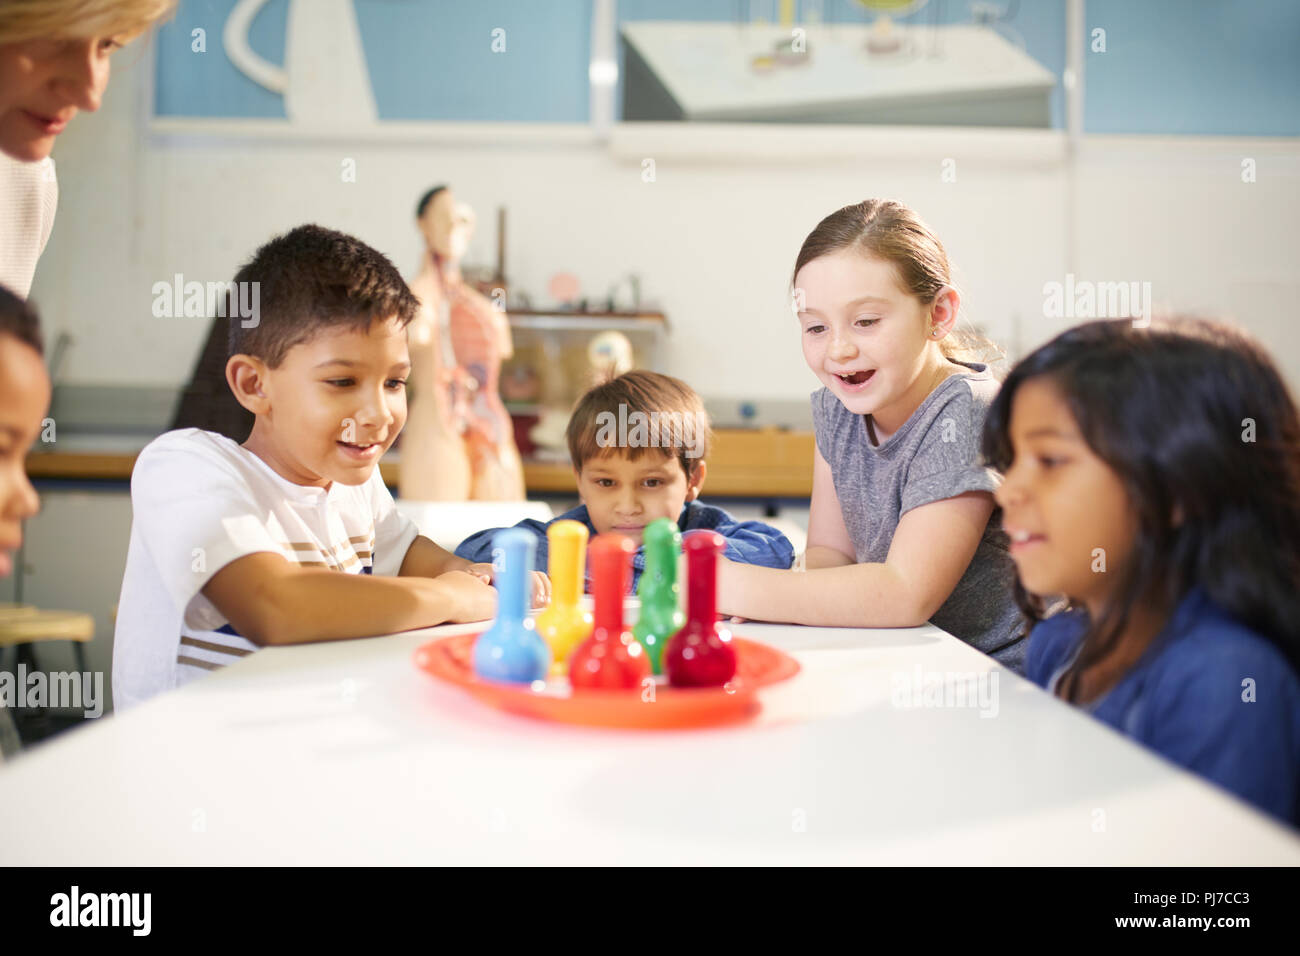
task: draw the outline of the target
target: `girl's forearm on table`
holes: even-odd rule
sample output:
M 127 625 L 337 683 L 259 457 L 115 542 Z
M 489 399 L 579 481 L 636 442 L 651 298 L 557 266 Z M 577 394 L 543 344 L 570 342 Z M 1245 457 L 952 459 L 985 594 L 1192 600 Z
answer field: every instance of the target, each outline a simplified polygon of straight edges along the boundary
M 869 563 L 811 569 L 804 572 L 784 571 L 725 562 L 719 565 L 718 608 L 720 613 L 758 620 L 816 626 L 907 627 L 923 624 L 925 619 L 916 606 L 905 583 L 895 569 L 884 563 Z

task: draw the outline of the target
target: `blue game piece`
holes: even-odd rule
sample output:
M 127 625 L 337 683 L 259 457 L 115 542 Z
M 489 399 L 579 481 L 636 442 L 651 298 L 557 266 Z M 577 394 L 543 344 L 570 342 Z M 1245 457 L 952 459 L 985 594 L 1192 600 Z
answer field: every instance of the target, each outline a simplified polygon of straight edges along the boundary
M 551 661 L 551 648 L 536 631 L 534 620 L 527 616 L 530 593 L 530 574 L 537 545 L 532 534 L 524 529 L 510 528 L 498 532 L 493 538 L 494 584 L 498 592 L 498 614 L 490 627 L 479 636 L 474 645 L 473 662 L 475 673 L 484 679 L 520 683 L 546 679 Z

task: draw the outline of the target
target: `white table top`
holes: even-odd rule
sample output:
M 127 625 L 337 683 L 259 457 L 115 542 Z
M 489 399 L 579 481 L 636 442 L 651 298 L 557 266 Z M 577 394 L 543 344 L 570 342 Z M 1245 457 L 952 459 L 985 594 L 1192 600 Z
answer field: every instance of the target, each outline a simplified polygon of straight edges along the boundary
M 763 691 L 764 709 L 749 725 L 682 732 L 626 732 L 548 724 L 499 712 L 415 669 L 411 652 L 434 636 L 475 630 L 475 626 L 441 628 L 367 640 L 267 649 L 187 687 L 63 736 L 0 766 L 0 863 L 73 865 L 458 863 L 801 864 L 1300 864 L 1297 834 L 1061 703 L 935 627 L 900 630 L 830 629 L 744 624 L 734 630 L 785 649 L 803 664 L 798 677 Z M 896 679 L 911 682 L 919 666 L 925 675 L 943 672 L 997 674 L 996 715 L 969 708 L 897 706 Z
M 909 39 L 911 52 L 886 56 L 868 56 L 864 46 L 872 27 L 862 24 L 806 27 L 810 61 L 805 65 L 757 73 L 749 67 L 753 56 L 772 52 L 775 42 L 791 39 L 791 28 L 706 22 L 636 21 L 621 25 L 622 36 L 633 45 L 691 120 L 752 119 L 784 116 L 801 108 L 906 102 L 942 98 L 952 100 L 1014 92 L 1050 93 L 1057 78 L 1040 63 L 989 28 L 969 25 L 947 25 L 937 28 L 897 25 L 893 28 Z

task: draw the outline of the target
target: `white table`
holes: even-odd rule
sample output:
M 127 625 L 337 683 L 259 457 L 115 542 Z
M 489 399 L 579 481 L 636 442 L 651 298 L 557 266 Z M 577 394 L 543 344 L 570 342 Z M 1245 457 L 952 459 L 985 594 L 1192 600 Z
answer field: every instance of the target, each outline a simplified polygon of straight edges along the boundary
M 1039 62 L 989 28 L 970 25 L 894 26 L 908 44 L 905 53 L 870 56 L 865 49 L 871 26 L 842 24 L 807 27 L 808 63 L 757 73 L 749 66 L 755 55 L 770 53 L 777 42 L 791 40 L 791 28 L 706 22 L 634 21 L 620 27 L 627 48 L 624 119 L 640 120 L 811 122 L 1039 127 L 1050 126 L 1050 96 L 1057 78 Z
M 691 732 L 621 732 L 541 723 L 491 710 L 456 688 L 439 685 L 411 665 L 412 651 L 433 636 L 474 630 L 464 625 L 359 641 L 267 649 L 199 682 L 37 748 L 0 767 L 0 865 L 484 863 L 1300 864 L 1300 837 L 1227 794 L 1150 754 L 933 627 L 899 630 L 825 629 L 746 624 L 735 629 L 792 652 L 804 668 L 796 678 L 764 691 L 765 708 L 750 725 Z M 997 714 L 983 718 L 978 708 L 896 707 L 895 674 L 908 681 L 921 670 L 997 675 Z

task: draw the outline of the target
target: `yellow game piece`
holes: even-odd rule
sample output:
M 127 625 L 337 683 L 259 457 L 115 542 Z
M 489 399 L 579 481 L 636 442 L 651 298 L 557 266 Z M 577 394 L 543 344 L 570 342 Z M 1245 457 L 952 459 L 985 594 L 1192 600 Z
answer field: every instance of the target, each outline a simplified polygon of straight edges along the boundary
M 552 602 L 536 618 L 536 630 L 551 647 L 553 658 L 552 673 L 566 673 L 569 654 L 592 632 L 593 616 L 581 606 L 588 531 L 587 527 L 578 521 L 560 520 L 552 523 L 548 529 L 549 558 L 548 569 L 552 585 Z

